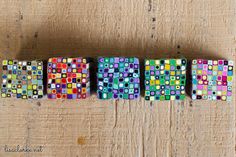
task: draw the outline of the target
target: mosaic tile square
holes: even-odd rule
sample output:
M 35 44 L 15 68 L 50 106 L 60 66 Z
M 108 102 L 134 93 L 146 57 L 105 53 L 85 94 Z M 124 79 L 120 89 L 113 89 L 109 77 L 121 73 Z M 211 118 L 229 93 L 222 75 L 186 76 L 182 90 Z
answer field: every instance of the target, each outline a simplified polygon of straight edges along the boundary
M 48 72 L 47 93 L 49 99 L 84 99 L 90 95 L 90 83 L 89 64 L 88 59 L 84 58 L 68 58 L 58 57 L 56 58 L 51 58 L 48 60 L 48 64 L 47 71 Z
M 1 96 L 4 98 L 9 97 L 13 97 L 25 99 L 35 99 L 42 98 L 43 96 L 43 62 L 41 61 L 28 61 L 8 60 L 3 60 L 2 63 L 2 71 L 3 69 L 2 77 L 2 81 Z
M 159 100 L 184 100 L 185 98 L 185 94 L 186 74 L 186 70 L 187 60 L 185 59 L 157 59 L 159 60 L 147 59 L 149 60 L 145 60 L 145 100 L 152 100 L 150 101 Z
M 97 78 L 98 83 L 97 88 L 98 86 L 97 95 L 98 93 L 98 98 L 103 99 L 135 99 L 139 97 L 140 93 L 140 75 L 139 62 L 138 58 L 130 57 L 132 58 L 118 57 L 114 57 L 106 58 L 102 57 L 98 59 L 98 69 Z
M 210 100 L 217 100 L 230 101 L 232 98 L 232 92 L 233 70 L 233 61 L 221 60 L 210 60 L 198 59 L 192 61 L 192 98 L 193 100 L 197 99 Z

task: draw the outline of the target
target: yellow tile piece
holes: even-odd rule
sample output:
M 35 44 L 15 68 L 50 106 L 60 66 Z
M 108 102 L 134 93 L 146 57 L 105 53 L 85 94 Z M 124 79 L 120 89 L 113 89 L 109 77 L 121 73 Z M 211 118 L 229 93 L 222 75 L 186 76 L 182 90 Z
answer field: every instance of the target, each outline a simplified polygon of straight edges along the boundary
M 145 70 L 150 70 L 150 66 L 145 66 Z
M 170 70 L 170 65 L 168 64 L 165 65 L 165 70 Z
M 67 94 L 72 94 L 72 89 L 67 89 Z

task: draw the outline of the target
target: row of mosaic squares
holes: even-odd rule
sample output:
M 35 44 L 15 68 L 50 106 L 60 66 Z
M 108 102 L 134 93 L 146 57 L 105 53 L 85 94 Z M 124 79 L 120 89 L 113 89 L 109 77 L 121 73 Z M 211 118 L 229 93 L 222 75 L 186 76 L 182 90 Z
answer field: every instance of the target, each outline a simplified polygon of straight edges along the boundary
M 140 64 L 138 58 L 130 57 L 98 57 L 97 84 L 97 95 L 99 99 L 137 99 L 140 95 Z M 56 57 L 48 59 L 47 72 L 47 93 L 49 99 L 84 99 L 90 95 L 90 82 L 89 69 L 90 63 L 88 59 L 79 57 L 80 58 L 70 58 Z M 185 98 L 186 73 L 187 61 L 186 59 L 158 59 L 156 60 L 150 59 L 145 61 L 144 83 L 145 85 L 145 99 L 150 101 L 159 100 L 184 100 Z M 198 59 L 192 61 L 192 99 L 217 100 L 229 101 L 232 99 L 233 65 L 233 61 L 219 60 L 206 60 Z M 2 65 L 2 86 L 1 93 L 2 97 L 14 97 L 26 99 L 29 98 L 43 98 L 43 61 L 29 61 L 3 60 Z

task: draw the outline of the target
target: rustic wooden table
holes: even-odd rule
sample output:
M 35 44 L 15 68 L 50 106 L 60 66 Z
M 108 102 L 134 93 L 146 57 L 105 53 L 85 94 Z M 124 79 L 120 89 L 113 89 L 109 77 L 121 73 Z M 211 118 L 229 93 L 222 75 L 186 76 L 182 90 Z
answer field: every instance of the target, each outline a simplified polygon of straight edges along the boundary
M 179 57 L 184 56 L 190 60 L 194 58 L 204 58 L 215 59 L 222 58 L 236 60 L 235 52 L 236 48 L 236 31 L 235 27 L 236 15 L 236 2 L 232 0 L 142 0 L 67 0 L 0 0 L 0 60 L 7 58 L 28 59 L 46 59 L 53 56 L 90 56 L 94 57 L 106 55 L 111 56 L 119 55 L 126 56 L 136 56 L 142 59 L 148 57 L 156 58 Z M 141 98 L 135 101 L 113 100 L 103 101 L 97 99 L 95 93 L 87 100 L 72 101 L 62 100 L 50 101 L 45 98 L 41 100 L 28 100 L 0 99 L 0 157 L 107 157 L 235 157 L 235 96 L 232 102 L 193 101 L 188 97 L 184 102 L 172 102 L 168 101 L 150 103 Z M 19 152 L 13 153 L 5 152 L 6 147 L 13 148 L 18 145 L 21 147 L 28 146 L 33 149 L 42 146 L 42 152 Z

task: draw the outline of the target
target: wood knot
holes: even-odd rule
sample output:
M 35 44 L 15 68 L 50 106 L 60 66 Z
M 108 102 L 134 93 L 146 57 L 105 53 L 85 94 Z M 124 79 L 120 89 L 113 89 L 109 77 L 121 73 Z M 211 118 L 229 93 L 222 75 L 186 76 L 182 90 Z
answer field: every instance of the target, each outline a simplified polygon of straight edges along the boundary
M 40 101 L 39 103 L 38 101 L 37 104 L 40 108 L 41 104 Z
M 78 137 L 77 142 L 78 145 L 83 145 L 87 142 L 86 141 L 85 137 Z

